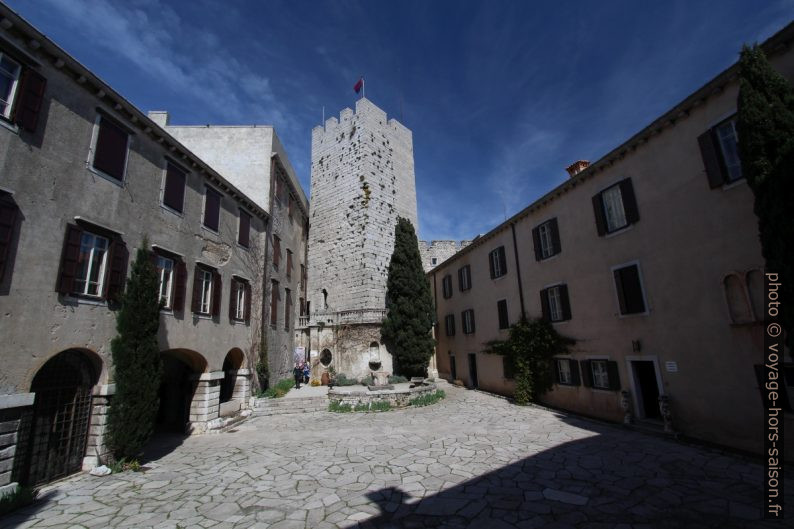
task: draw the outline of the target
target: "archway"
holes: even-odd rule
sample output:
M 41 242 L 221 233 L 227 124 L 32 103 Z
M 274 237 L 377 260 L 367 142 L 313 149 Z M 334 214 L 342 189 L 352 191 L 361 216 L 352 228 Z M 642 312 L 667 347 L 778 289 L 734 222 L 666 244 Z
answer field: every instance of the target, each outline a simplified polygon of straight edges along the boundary
M 26 444 L 25 464 L 19 480 L 28 485 L 37 485 L 49 482 L 81 470 L 87 444 L 91 417 L 92 391 L 101 370 L 101 360 L 80 350 L 70 349 L 57 354 L 41 367 L 32 381 L 31 390 L 35 394 L 28 440 Z
M 238 348 L 234 348 L 229 351 L 224 360 L 223 367 L 224 377 L 221 383 L 220 392 L 220 403 L 224 403 L 230 401 L 233 397 L 238 375 L 237 371 L 242 368 L 244 361 L 244 353 Z
M 185 433 L 190 420 L 190 409 L 196 390 L 197 382 L 192 375 L 206 371 L 207 363 L 203 356 L 194 351 L 183 349 L 175 349 L 162 352 L 163 372 L 159 394 L 160 402 L 157 418 L 157 429 L 162 432 Z
M 320 362 L 323 366 L 328 367 L 331 363 L 333 358 L 332 354 L 330 350 L 326 348 L 321 353 L 320 358 Z

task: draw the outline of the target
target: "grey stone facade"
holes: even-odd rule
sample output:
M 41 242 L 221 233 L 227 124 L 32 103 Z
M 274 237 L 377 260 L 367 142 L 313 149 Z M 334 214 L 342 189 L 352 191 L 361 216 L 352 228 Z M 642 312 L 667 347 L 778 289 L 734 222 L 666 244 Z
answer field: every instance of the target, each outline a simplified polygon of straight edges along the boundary
M 456 241 L 452 240 L 435 240 L 431 241 L 419 241 L 419 248 L 424 270 L 428 272 L 451 257 L 457 252 L 469 245 L 473 241 L 469 240 Z

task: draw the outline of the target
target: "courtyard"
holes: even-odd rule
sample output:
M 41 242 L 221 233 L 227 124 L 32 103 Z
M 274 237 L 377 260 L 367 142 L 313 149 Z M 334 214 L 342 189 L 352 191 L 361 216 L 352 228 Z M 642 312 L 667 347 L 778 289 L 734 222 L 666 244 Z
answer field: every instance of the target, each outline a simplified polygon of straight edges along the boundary
M 611 527 L 780 527 L 780 523 L 761 523 L 762 468 L 759 462 L 534 407 L 518 407 L 501 398 L 444 384 L 448 398 L 432 406 L 375 413 L 336 414 L 324 411 L 287 415 L 251 417 L 226 433 L 187 437 L 160 437 L 151 445 L 144 472 L 126 472 L 103 477 L 80 474 L 41 489 L 38 502 L 1 520 L 0 527 L 130 527 L 187 528 L 200 527 L 292 529 L 434 527 L 496 529 L 546 527 L 606 528 Z M 786 485 L 788 505 L 794 501 L 794 482 Z

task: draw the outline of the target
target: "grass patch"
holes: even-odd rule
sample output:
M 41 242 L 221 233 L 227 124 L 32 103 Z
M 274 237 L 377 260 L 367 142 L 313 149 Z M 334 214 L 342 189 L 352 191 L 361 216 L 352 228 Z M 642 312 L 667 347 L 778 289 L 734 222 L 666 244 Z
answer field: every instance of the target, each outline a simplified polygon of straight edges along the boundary
M 33 503 L 38 495 L 38 490 L 33 488 L 27 487 L 17 486 L 14 491 L 0 497 L 0 516 L 2 516 L 12 512 L 17 509 Z
M 108 466 L 113 474 L 128 471 L 138 472 L 142 471 L 142 467 L 137 459 L 133 459 L 128 461 L 122 458 L 122 459 L 108 465 Z
M 375 401 L 370 404 L 369 411 L 388 411 L 392 409 L 390 402 L 386 401 Z
M 346 403 L 342 403 L 341 401 L 331 401 L 329 405 L 328 411 L 333 412 L 339 413 L 343 413 L 352 412 L 353 408 L 350 404 Z
M 278 398 L 282 397 L 287 394 L 289 390 L 293 388 L 295 384 L 294 379 L 281 379 L 273 386 L 268 388 L 259 394 L 260 397 L 271 398 Z
M 369 403 L 360 402 L 354 406 L 348 403 L 343 403 L 340 401 L 332 401 L 329 405 L 329 411 L 338 413 L 357 412 L 365 412 L 388 411 L 392 409 L 391 404 L 387 401 L 377 401 Z
M 417 407 L 425 406 L 433 404 L 445 398 L 445 392 L 442 390 L 437 390 L 436 392 L 430 393 L 414 398 L 409 401 L 409 405 Z

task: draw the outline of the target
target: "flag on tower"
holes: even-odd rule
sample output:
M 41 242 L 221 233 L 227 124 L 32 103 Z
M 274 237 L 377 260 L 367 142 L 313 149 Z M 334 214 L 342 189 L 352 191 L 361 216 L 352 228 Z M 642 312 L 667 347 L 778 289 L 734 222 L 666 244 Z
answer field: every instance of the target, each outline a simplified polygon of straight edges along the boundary
M 364 82 L 363 77 L 359 77 L 361 78 L 358 80 L 354 86 L 354 90 L 356 94 L 360 93 L 363 87 Z

